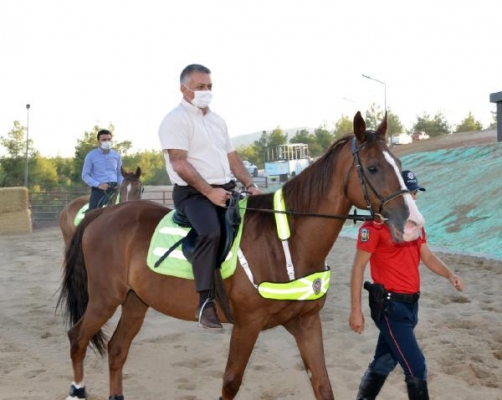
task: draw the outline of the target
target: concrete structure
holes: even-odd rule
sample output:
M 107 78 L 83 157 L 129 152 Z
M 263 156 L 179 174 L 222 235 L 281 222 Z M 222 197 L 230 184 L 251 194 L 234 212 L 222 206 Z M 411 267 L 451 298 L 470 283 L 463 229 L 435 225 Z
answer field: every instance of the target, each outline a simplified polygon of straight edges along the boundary
M 496 103 L 497 107 L 497 118 L 496 116 L 497 124 L 497 140 L 498 142 L 502 142 L 502 92 L 496 92 L 498 93 L 494 93 L 490 94 L 490 102 L 495 103 Z

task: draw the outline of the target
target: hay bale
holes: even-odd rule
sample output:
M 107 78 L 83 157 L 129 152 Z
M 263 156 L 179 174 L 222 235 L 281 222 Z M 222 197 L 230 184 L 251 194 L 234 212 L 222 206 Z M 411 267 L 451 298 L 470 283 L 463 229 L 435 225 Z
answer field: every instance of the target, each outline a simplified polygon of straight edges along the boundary
M 28 192 L 27 188 L 23 187 L 10 187 L 6 188 L 0 188 L 0 214 L 13 213 L 27 210 L 29 207 L 29 199 Z
M 0 234 L 13 233 L 32 233 L 31 214 L 30 210 L 26 209 L 26 210 L 8 213 L 4 213 L 0 214 Z

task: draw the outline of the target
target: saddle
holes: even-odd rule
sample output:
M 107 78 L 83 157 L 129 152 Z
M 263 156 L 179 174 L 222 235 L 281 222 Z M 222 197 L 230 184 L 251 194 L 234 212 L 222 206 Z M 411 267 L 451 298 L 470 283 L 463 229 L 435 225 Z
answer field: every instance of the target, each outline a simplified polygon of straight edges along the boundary
M 243 198 L 241 193 L 233 191 L 231 197 L 228 202 L 227 208 L 225 213 L 220 215 L 221 238 L 217 254 L 217 269 L 226 258 L 231 248 L 238 231 L 239 226 L 241 222 L 241 218 L 239 208 L 239 200 Z M 163 256 L 159 258 L 155 264 L 155 268 L 164 261 L 174 249 L 181 245 L 184 257 L 191 263 L 193 259 L 193 253 L 198 235 L 197 231 L 193 228 L 185 214 L 179 210 L 175 210 L 173 217 L 173 222 L 184 228 L 191 228 L 186 236 L 170 247 Z

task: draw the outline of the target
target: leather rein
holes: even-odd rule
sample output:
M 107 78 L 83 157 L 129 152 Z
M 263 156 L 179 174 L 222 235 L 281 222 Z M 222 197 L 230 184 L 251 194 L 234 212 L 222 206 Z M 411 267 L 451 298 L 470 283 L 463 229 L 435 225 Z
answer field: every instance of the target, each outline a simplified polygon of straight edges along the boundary
M 347 198 L 348 177 L 353 166 L 355 165 L 359 181 L 362 188 L 365 201 L 371 215 L 358 215 L 355 209 L 352 214 L 345 215 L 327 214 L 293 211 L 283 211 L 268 209 L 246 208 L 248 210 L 271 213 L 287 214 L 292 215 L 336 219 L 359 221 L 374 221 L 383 225 L 386 219 L 381 213 L 384 206 L 391 201 L 398 197 L 410 192 L 407 188 L 399 190 L 386 197 L 382 197 L 377 191 L 365 175 L 360 159 L 359 152 L 366 147 L 367 142 L 363 142 L 358 148 L 355 136 L 351 141 L 351 152 L 353 156 L 353 162 L 344 179 L 344 194 Z M 370 201 L 368 191 L 368 187 L 380 201 L 378 213 L 374 211 Z

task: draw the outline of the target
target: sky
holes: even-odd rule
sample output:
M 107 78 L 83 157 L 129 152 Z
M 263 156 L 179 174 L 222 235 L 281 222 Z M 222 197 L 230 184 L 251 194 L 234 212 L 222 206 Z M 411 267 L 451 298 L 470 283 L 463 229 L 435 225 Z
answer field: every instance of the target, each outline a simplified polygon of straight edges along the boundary
M 441 112 L 450 124 L 459 124 L 470 112 L 486 127 L 492 122 L 495 105 L 489 101 L 490 93 L 502 91 L 502 74 L 498 35 L 502 5 L 500 0 L 465 0 L 461 2 L 448 0 L 308 0 L 189 0 L 1 0 L 0 5 L 0 136 L 6 137 L 16 120 L 27 127 L 35 148 L 44 156 L 73 156 L 76 142 L 96 125 L 104 128 L 114 124 L 116 141 L 131 140 L 134 151 L 159 149 L 158 128 L 163 117 L 180 103 L 179 74 L 186 65 L 198 62 L 212 70 L 213 96 L 211 108 L 226 120 L 231 137 L 267 130 L 325 126 L 330 130 L 342 115 L 352 117 L 359 110 L 364 114 L 373 103 L 398 115 L 406 130 L 410 129 L 419 116 Z

